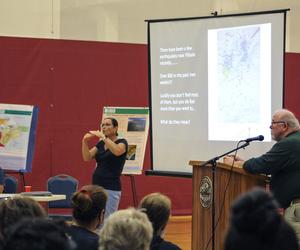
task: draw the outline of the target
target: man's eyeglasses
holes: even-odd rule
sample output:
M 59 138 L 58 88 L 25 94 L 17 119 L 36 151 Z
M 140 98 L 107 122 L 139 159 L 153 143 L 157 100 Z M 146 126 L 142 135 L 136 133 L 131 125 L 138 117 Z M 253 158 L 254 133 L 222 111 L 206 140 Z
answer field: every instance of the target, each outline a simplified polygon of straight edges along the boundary
M 272 121 L 271 123 L 271 127 L 275 124 L 286 124 L 286 122 L 284 121 Z

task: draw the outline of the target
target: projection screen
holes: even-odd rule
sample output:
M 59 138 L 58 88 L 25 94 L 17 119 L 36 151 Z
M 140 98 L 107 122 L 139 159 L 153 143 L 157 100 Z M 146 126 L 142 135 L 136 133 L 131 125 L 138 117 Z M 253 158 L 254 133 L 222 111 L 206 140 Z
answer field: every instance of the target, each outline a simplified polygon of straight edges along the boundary
M 151 141 L 152 171 L 172 173 L 192 173 L 192 168 L 188 164 L 190 160 L 206 161 L 234 148 L 239 140 L 261 135 L 266 139 L 262 142 L 254 142 L 238 154 L 246 159 L 257 156 L 269 150 L 273 144 L 271 140 L 270 129 L 271 116 L 274 111 L 283 107 L 285 32 L 286 9 L 275 11 L 219 16 L 166 20 L 148 20 L 149 81 L 150 95 Z

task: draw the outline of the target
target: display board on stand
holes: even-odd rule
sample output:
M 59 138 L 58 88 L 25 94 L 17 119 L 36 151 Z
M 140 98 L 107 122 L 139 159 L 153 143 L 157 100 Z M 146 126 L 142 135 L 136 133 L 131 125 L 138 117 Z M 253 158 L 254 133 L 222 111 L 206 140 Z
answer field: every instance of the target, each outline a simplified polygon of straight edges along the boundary
M 5 170 L 14 171 L 22 173 L 27 172 L 32 172 L 32 163 L 34 151 L 35 137 L 37 124 L 38 112 L 38 108 L 34 106 L 30 105 L 4 104 L 0 104 L 0 167 Z

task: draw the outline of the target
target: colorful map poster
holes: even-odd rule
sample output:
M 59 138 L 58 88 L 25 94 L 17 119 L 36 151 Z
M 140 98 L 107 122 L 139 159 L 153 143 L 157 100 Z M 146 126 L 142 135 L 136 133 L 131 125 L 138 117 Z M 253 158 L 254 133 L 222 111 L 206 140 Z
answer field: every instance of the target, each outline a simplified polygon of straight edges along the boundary
M 31 172 L 35 137 L 35 133 L 37 122 L 38 109 L 36 107 L 29 105 L 3 104 L 0 104 L 0 167 L 3 169 L 16 171 Z
M 119 125 L 118 130 L 119 138 L 125 138 L 128 143 L 128 149 L 127 158 L 122 174 L 141 174 L 142 172 L 144 159 L 149 127 L 149 108 L 145 107 L 104 107 L 103 112 L 103 116 L 102 120 L 108 117 L 112 117 L 117 119 Z

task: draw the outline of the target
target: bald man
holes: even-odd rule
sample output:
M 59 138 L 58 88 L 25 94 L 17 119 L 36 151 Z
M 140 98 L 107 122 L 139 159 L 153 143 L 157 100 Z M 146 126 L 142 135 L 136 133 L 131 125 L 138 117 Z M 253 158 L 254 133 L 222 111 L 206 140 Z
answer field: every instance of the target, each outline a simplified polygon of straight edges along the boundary
M 271 131 L 272 139 L 278 142 L 268 151 L 268 152 L 259 157 L 250 159 L 245 161 L 238 157 L 235 158 L 235 165 L 241 166 L 248 172 L 254 174 L 264 174 L 271 175 L 270 188 L 274 195 L 274 196 L 282 208 L 286 208 L 290 206 L 291 202 L 300 203 L 300 126 L 298 121 L 294 114 L 288 110 L 282 109 L 274 113 L 270 127 Z M 224 162 L 230 165 L 233 161 L 233 156 L 224 156 Z

